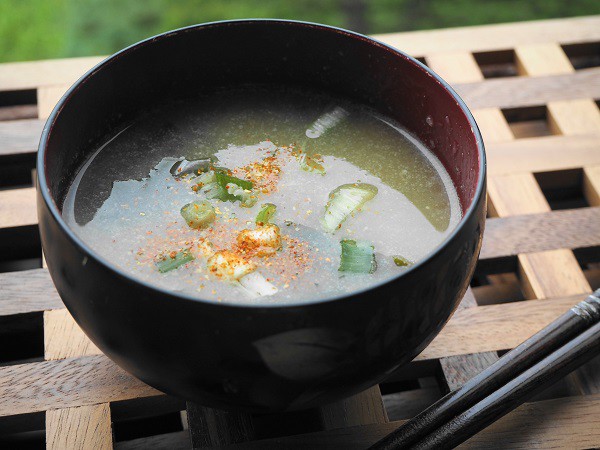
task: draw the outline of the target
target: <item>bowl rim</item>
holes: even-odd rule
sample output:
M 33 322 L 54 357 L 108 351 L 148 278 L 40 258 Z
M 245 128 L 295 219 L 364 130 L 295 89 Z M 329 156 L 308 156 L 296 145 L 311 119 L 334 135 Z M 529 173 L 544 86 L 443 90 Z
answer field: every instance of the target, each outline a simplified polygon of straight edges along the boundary
M 50 213 L 60 228 L 81 252 L 92 257 L 105 268 L 130 282 L 141 285 L 166 297 L 174 297 L 179 300 L 197 302 L 208 305 L 229 308 L 254 309 L 285 309 L 314 306 L 346 299 L 376 290 L 420 269 L 451 243 L 468 220 L 476 213 L 476 209 L 485 190 L 487 166 L 485 150 L 482 136 L 473 116 L 465 103 L 449 84 L 427 66 L 404 52 L 375 38 L 334 26 L 305 21 L 265 18 L 248 18 L 242 19 L 215 21 L 191 25 L 157 34 L 130 45 L 105 58 L 84 73 L 63 95 L 53 109 L 43 128 L 36 157 L 38 190 Z M 452 96 L 467 119 L 475 139 L 479 159 L 478 178 L 475 192 L 468 207 L 455 227 L 442 241 L 423 258 L 397 275 L 352 292 L 306 301 L 298 301 L 281 304 L 277 303 L 235 303 L 224 302 L 218 303 L 212 300 L 166 289 L 137 278 L 110 262 L 87 245 L 66 223 L 48 187 L 46 179 L 46 151 L 49 139 L 58 116 L 73 94 L 97 72 L 126 54 L 159 40 L 166 39 L 173 35 L 213 27 L 225 27 L 230 25 L 267 23 L 314 28 L 368 42 L 400 57 L 413 64 L 433 78 L 446 92 Z

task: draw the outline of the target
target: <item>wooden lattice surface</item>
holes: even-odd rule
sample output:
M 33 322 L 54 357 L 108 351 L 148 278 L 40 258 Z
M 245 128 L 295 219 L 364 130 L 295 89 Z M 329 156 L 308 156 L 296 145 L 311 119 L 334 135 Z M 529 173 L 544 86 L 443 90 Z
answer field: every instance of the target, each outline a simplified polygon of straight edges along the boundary
M 220 445 L 251 440 L 243 448 L 365 448 L 392 429 L 496 360 L 501 353 L 525 340 L 600 285 L 600 114 L 597 102 L 600 97 L 600 16 L 581 18 L 384 35 L 377 38 L 419 58 L 453 85 L 474 113 L 485 140 L 489 164 L 489 216 L 481 256 L 472 285 L 458 311 L 434 342 L 415 361 L 380 385 L 347 400 L 312 411 L 274 416 L 228 415 L 171 398 L 147 386 L 118 368 L 85 337 L 63 306 L 42 263 L 32 179 L 35 152 L 44 120 L 67 87 L 101 58 L 96 57 L 34 62 L 0 64 L 0 444 L 17 448 L 25 443 L 53 449 L 74 448 L 185 448 Z M 594 361 L 468 441 L 463 448 L 591 448 L 600 446 L 600 361 Z

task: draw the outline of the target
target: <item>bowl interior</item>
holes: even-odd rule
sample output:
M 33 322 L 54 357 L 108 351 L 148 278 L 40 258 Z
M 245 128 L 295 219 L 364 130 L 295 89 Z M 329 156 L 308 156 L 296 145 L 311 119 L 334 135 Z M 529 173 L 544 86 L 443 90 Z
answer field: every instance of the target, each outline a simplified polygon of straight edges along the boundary
M 217 23 L 183 29 L 152 38 L 121 51 L 92 70 L 65 96 L 49 119 L 50 133 L 45 133 L 44 169 L 42 183 L 47 183 L 53 201 L 60 210 L 67 191 L 78 169 L 103 140 L 116 128 L 150 107 L 171 99 L 184 97 L 218 87 L 243 83 L 269 83 L 303 85 L 326 91 L 366 104 L 395 119 L 429 147 L 441 160 L 456 186 L 464 214 L 469 207 L 481 183 L 482 145 L 474 121 L 460 100 L 442 80 L 417 61 L 387 46 L 360 35 L 334 28 L 299 22 L 264 20 L 249 20 Z

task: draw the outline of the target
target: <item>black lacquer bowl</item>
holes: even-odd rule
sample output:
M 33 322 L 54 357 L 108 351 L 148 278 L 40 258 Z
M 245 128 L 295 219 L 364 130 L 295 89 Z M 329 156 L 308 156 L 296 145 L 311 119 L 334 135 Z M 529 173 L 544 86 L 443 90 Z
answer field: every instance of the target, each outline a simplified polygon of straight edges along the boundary
M 388 374 L 417 356 L 441 329 L 459 303 L 472 275 L 481 242 L 485 215 L 485 157 L 481 137 L 470 112 L 450 87 L 427 67 L 395 49 L 367 37 L 336 28 L 306 23 L 275 20 L 243 20 L 194 26 L 159 35 L 118 52 L 85 74 L 62 98 L 48 120 L 41 139 L 38 156 L 38 215 L 43 247 L 51 276 L 67 308 L 92 341 L 121 367 L 160 390 L 216 408 L 237 408 L 260 412 L 306 408 L 352 395 L 383 380 Z M 61 209 L 67 191 L 77 172 L 104 137 L 137 114 L 163 101 L 219 86 L 251 82 L 306 85 L 365 103 L 396 119 L 436 153 L 457 186 L 464 216 L 457 228 L 433 253 L 396 278 L 354 294 L 295 306 L 224 305 L 163 291 L 131 277 L 88 248 L 62 220 Z

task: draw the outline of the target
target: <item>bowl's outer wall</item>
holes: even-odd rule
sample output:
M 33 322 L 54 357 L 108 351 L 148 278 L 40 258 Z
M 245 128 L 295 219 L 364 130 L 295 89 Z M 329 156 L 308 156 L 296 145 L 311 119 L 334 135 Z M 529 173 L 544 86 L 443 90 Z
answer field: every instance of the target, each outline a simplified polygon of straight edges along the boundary
M 46 181 L 51 202 L 38 193 L 38 213 L 43 247 L 51 275 L 66 306 L 94 343 L 126 370 L 159 389 L 217 408 L 242 408 L 258 412 L 306 408 L 354 394 L 384 379 L 386 375 L 418 354 L 441 329 L 465 293 L 480 247 L 485 215 L 485 183 L 477 190 L 478 181 L 486 176 L 480 169 L 483 148 L 466 112 L 444 85 L 412 60 L 366 38 L 335 29 L 300 23 L 265 21 L 249 21 L 205 25 L 167 34 L 123 51 L 79 82 L 51 118 L 39 148 L 44 168 L 38 172 Z M 217 86 L 244 82 L 269 82 L 301 84 L 328 90 L 371 105 L 399 121 L 434 150 L 454 179 L 464 211 L 472 204 L 473 212 L 464 218 L 454 235 L 425 262 L 388 283 L 350 297 L 291 307 L 227 306 L 170 295 L 141 284 L 100 261 L 77 241 L 54 211 L 59 208 L 78 168 L 111 130 L 148 108 L 166 99 L 188 95 Z

